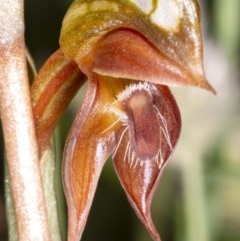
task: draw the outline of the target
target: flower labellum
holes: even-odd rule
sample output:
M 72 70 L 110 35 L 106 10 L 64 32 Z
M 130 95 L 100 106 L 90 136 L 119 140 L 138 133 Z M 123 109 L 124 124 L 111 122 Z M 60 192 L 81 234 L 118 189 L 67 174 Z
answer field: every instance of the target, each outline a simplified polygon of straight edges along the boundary
M 156 103 L 158 99 L 153 99 L 154 97 L 152 92 L 157 92 L 155 86 L 147 83 L 146 82 L 142 83 L 139 84 L 131 85 L 123 92 L 118 96 L 117 100 L 121 103 L 125 116 L 119 116 L 122 118 L 123 124 L 125 123 L 129 133 L 130 145 L 133 151 L 137 158 L 142 161 L 146 161 L 157 160 L 158 157 L 161 150 L 160 144 L 161 134 L 161 117 L 164 124 L 162 128 L 166 128 L 166 124 L 164 119 L 154 102 Z M 167 138 L 169 138 L 167 129 L 163 129 Z
M 136 90 L 131 92 L 127 98 L 123 100 L 123 105 L 126 113 L 128 117 L 130 142 L 133 149 L 139 159 L 145 161 L 153 160 L 157 156 L 160 149 L 160 131 L 159 120 L 157 114 L 157 110 L 153 107 L 155 107 L 153 103 L 152 97 L 148 91 L 144 90 L 140 90 L 137 88 Z

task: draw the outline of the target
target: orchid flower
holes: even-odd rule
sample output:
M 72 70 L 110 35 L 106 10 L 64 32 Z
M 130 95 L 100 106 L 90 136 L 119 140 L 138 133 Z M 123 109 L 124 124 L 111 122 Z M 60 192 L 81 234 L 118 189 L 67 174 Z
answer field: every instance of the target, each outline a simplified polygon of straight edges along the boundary
M 77 0 L 71 5 L 64 18 L 60 38 L 60 49 L 52 55 L 40 71 L 32 87 L 33 104 L 38 140 L 41 152 L 49 145 L 50 139 L 57 122 L 70 101 L 84 82 L 88 83 L 84 101 L 73 123 L 66 141 L 63 158 L 63 180 L 68 209 L 68 241 L 78 241 L 81 237 L 85 227 L 101 171 L 107 159 L 111 157 L 117 174 L 129 201 L 137 215 L 151 236 L 156 241 L 161 241 L 160 237 L 153 224 L 150 212 L 151 202 L 155 191 L 158 185 L 161 173 L 178 140 L 181 127 L 181 120 L 178 107 L 170 91 L 168 86 L 197 86 L 215 93 L 214 89 L 210 85 L 205 78 L 202 62 L 202 48 L 199 7 L 195 0 L 164 0 L 160 1 L 122 0 Z

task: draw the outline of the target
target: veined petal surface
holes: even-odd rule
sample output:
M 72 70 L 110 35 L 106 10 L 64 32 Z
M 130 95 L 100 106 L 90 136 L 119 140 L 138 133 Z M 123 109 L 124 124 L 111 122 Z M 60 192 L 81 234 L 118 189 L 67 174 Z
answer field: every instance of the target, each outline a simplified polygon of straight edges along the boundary
M 66 58 L 60 49 L 53 53 L 40 70 L 33 83 L 31 87 L 31 94 L 35 124 L 40 155 L 42 155 L 43 151 L 49 146 L 51 138 L 58 121 L 61 117 L 63 113 L 66 109 L 68 105 L 76 93 L 86 80 L 86 78 L 79 68 L 77 64 L 74 60 L 70 60 Z
M 108 77 L 104 78 L 95 74 L 89 80 L 87 94 L 86 92 L 85 100 L 80 111 L 76 117 L 69 134 L 65 145 L 63 173 L 64 185 L 68 208 L 68 241 L 79 241 L 85 226 L 96 188 L 101 171 L 104 164 L 107 159 L 113 151 L 116 145 L 115 134 L 120 126 L 117 117 L 112 113 L 108 112 L 109 105 L 112 103 L 116 94 L 124 88 L 124 83 L 118 80 L 114 86 L 112 83 L 113 79 Z
M 207 81 L 196 78 L 182 66 L 163 54 L 142 35 L 138 32 L 128 29 L 118 29 L 107 34 L 98 42 L 91 52 L 93 57 L 92 69 L 95 72 L 102 75 L 112 76 L 118 78 L 127 78 L 137 80 L 152 82 L 164 85 L 173 86 L 198 86 L 205 89 L 212 90 L 212 88 Z

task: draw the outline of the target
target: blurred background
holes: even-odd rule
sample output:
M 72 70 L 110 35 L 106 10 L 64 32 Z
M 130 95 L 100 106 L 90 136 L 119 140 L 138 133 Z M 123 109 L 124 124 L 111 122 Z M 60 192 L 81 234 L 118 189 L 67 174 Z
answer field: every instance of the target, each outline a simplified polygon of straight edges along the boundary
M 162 175 L 159 187 L 153 200 L 152 213 L 154 221 L 163 241 L 240 241 L 240 235 L 240 81 L 240 0 L 199 0 L 202 10 L 202 19 L 204 46 L 204 56 L 206 76 L 217 91 L 216 96 L 195 88 L 184 88 L 172 89 L 176 98 L 181 112 L 183 125 L 180 139 L 176 149 Z M 111 161 L 109 161 L 104 168 L 84 234 L 82 241 L 128 241 L 151 241 L 151 239 L 133 212 L 114 172 Z M 65 12 L 72 1 L 68 0 L 47 0 L 35 1 L 25 0 L 26 42 L 38 69 L 48 57 L 52 53 L 58 48 L 58 39 L 62 20 Z M 7 229 L 4 208 L 4 175 L 3 160 L 4 156 L 2 134 L 0 134 L 0 241 L 7 241 Z M 82 94 L 74 102 L 62 120 L 58 128 L 58 147 L 61 151 L 67 133 Z M 60 155 L 57 161 L 60 167 Z

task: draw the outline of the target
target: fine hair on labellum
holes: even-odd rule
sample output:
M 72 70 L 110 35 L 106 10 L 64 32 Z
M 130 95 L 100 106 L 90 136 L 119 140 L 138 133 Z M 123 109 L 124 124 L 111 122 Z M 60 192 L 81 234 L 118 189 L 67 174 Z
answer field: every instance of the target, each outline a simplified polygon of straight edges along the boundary
M 161 167 L 164 161 L 162 154 L 162 141 L 166 142 L 171 151 L 173 149 L 168 129 L 167 121 L 161 113 L 156 104 L 155 103 L 159 101 L 156 94 L 158 90 L 155 85 L 146 82 L 141 82 L 127 86 L 124 91 L 119 94 L 116 99 L 116 102 L 120 103 L 120 110 L 114 108 L 114 113 L 118 116 L 118 120 L 109 127 L 108 129 L 120 121 L 124 128 L 121 133 L 117 146 L 113 155 L 114 157 L 125 135 L 129 135 L 128 142 L 125 148 L 124 161 L 128 160 L 133 167 L 146 161 L 155 161 Z

